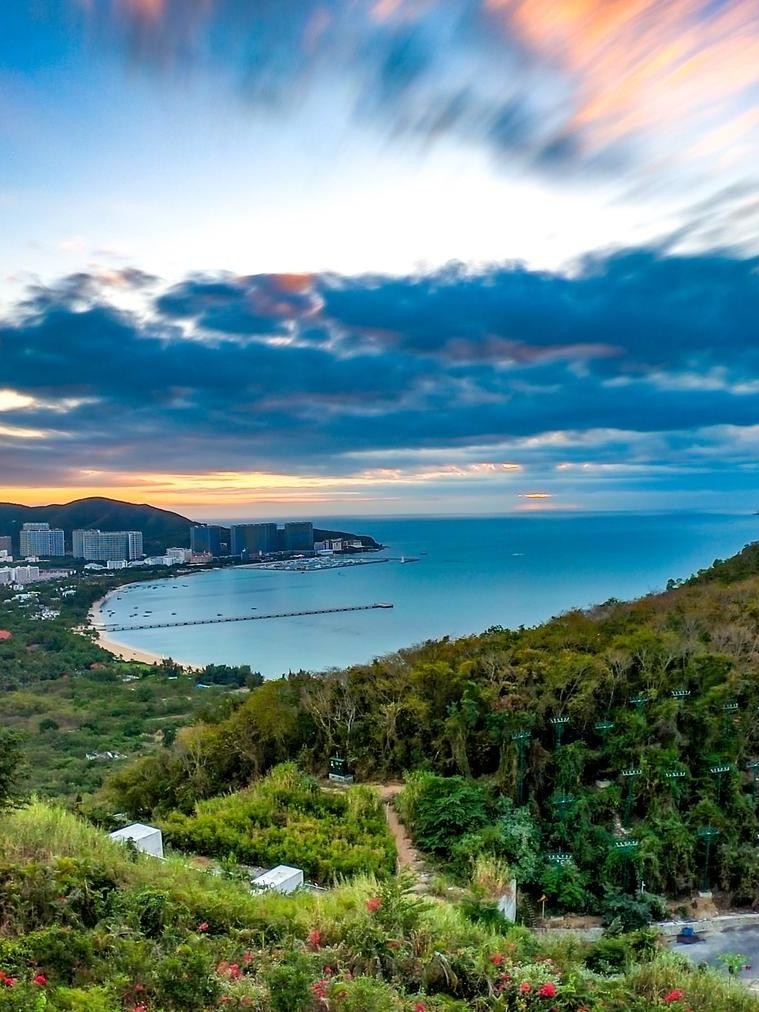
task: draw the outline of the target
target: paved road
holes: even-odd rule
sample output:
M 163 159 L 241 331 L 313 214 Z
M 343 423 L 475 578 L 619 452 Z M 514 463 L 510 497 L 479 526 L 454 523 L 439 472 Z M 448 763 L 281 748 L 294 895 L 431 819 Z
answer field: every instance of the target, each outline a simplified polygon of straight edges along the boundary
M 717 960 L 720 955 L 729 954 L 739 954 L 746 957 L 746 963 L 751 965 L 752 969 L 742 972 L 741 977 L 747 981 L 759 979 L 759 925 L 740 927 L 730 927 L 720 930 L 704 932 L 704 940 L 690 945 L 677 944 L 674 940 L 671 946 L 673 950 L 696 963 L 705 962 L 711 965 L 718 965 Z

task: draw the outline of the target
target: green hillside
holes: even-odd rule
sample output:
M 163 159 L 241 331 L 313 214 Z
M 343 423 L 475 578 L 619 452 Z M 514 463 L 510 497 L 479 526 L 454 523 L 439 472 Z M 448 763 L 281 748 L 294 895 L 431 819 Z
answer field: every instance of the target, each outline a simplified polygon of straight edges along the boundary
M 462 878 L 479 856 L 493 856 L 519 868 L 524 897 L 535 904 L 543 894 L 555 910 L 602 912 L 613 897 L 644 881 L 649 892 L 686 902 L 698 885 L 710 884 L 725 905 L 750 905 L 759 893 L 759 783 L 754 779 L 759 767 L 759 575 L 732 582 L 704 575 L 692 584 L 629 603 L 609 602 L 588 612 L 572 611 L 533 629 L 492 629 L 479 636 L 430 643 L 375 662 L 319 676 L 300 674 L 261 685 L 226 720 L 193 729 L 191 750 L 180 732 L 175 748 L 157 752 L 113 776 L 98 803 L 142 818 L 159 817 L 174 809 L 190 812 L 196 801 L 245 785 L 273 765 L 296 756 L 312 771 L 323 772 L 332 753 L 344 754 L 360 778 L 398 778 L 420 769 L 437 776 L 406 794 L 405 813 L 416 841 L 448 873 Z M 559 874 L 548 855 L 569 855 Z M 515 820 L 523 827 L 515 840 Z
M 256 895 L 239 879 L 198 870 L 178 855 L 163 861 L 135 854 L 69 813 L 36 803 L 4 815 L 0 823 L 0 1011 L 11 1012 L 200 1012 L 225 1009 L 267 1012 L 648 1012 L 667 1009 L 695 1012 L 756 1012 L 759 1004 L 739 983 L 716 971 L 696 970 L 662 949 L 647 931 L 588 942 L 557 940 L 505 925 L 486 904 L 463 897 L 457 901 L 419 898 L 404 879 L 361 877 L 330 891 Z

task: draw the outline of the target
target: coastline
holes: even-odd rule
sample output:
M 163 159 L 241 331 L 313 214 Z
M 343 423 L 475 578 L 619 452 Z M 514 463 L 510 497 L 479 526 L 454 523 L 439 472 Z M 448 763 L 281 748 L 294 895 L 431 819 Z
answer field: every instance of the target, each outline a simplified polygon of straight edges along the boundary
M 137 649 L 112 638 L 102 627 L 104 623 L 103 614 L 103 607 L 111 596 L 121 590 L 125 584 L 113 589 L 92 604 L 88 613 L 89 626 L 96 632 L 98 645 L 121 660 L 138 662 L 153 665 L 159 664 L 163 661 L 171 659 L 176 663 L 189 670 L 197 671 L 203 670 L 195 665 L 186 663 L 167 654 L 153 652 Z

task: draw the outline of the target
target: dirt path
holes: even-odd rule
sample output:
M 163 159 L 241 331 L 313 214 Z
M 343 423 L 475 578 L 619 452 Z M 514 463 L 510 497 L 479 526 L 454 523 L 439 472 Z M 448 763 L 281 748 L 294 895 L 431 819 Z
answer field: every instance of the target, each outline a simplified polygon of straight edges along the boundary
M 423 875 L 425 871 L 424 863 L 414 847 L 410 838 L 398 815 L 392 802 L 402 789 L 403 785 L 399 783 L 370 785 L 378 792 L 384 803 L 385 814 L 388 826 L 395 842 L 397 853 L 398 870 L 407 869 Z

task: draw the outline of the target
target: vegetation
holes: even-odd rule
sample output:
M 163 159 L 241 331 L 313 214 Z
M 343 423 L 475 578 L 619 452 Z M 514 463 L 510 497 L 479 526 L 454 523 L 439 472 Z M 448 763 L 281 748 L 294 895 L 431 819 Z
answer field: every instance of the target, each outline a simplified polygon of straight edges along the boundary
M 379 881 L 367 875 L 330 891 L 253 895 L 238 881 L 196 870 L 174 856 L 163 862 L 135 854 L 64 811 L 35 802 L 6 816 L 0 825 L 0 914 L 4 928 L 0 944 L 0 1010 L 107 1012 L 202 1012 L 214 1009 L 249 1009 L 258 1012 L 481 1012 L 649 1012 L 668 1009 L 697 1012 L 753 1012 L 758 1004 L 736 979 L 715 971 L 698 971 L 662 949 L 647 931 L 595 942 L 541 940 L 523 929 L 472 921 L 461 904 L 423 899 L 411 893 L 402 877 Z
M 247 790 L 198 803 L 192 815 L 173 813 L 160 824 L 169 840 L 183 850 L 265 867 L 286 864 L 301 868 L 311 880 L 324 884 L 361 873 L 387 874 L 395 869 L 395 850 L 379 799 L 374 791 L 365 787 L 354 787 L 347 791 L 321 789 L 314 779 L 300 773 L 293 764 L 276 767 L 266 778 Z
M 171 745 L 178 729 L 201 715 L 210 720 L 230 711 L 236 697 L 213 689 L 197 688 L 197 682 L 230 688 L 260 683 L 261 678 L 246 669 L 213 666 L 198 677 L 169 662 L 155 666 L 117 660 L 88 637 L 71 630 L 84 622 L 90 604 L 115 585 L 114 578 L 99 577 L 35 584 L 34 597 L 17 599 L 15 592 L 0 587 L 1 625 L 12 637 L 0 640 L 0 689 L 3 693 L 3 726 L 15 733 L 25 756 L 23 779 L 25 790 L 68 799 L 96 789 L 110 770 L 149 751 Z
M 754 781 L 759 750 L 759 679 L 759 576 L 723 581 L 725 562 L 686 585 L 627 604 L 612 601 L 589 612 L 572 611 L 534 629 L 492 629 L 480 636 L 430 643 L 369 664 L 318 676 L 299 674 L 257 687 L 229 717 L 180 731 L 174 748 L 154 753 L 112 777 L 98 803 L 140 817 L 159 817 L 174 809 L 190 814 L 199 800 L 246 785 L 276 764 L 296 758 L 303 767 L 321 773 L 333 752 L 343 753 L 361 778 L 397 777 L 416 769 L 436 774 L 436 778 L 414 779 L 402 805 L 418 844 L 460 877 L 479 853 L 513 862 L 527 899 L 547 895 L 551 908 L 602 912 L 643 880 L 651 893 L 685 899 L 704 882 L 717 888 L 728 905 L 752 904 L 759 888 L 757 792 Z M 557 866 L 548 855 L 560 853 L 570 858 Z M 412 802 L 423 785 L 424 807 Z M 733 567 L 741 577 L 746 569 L 742 561 Z

